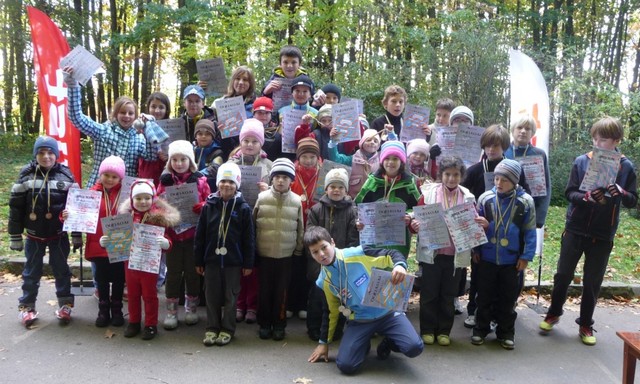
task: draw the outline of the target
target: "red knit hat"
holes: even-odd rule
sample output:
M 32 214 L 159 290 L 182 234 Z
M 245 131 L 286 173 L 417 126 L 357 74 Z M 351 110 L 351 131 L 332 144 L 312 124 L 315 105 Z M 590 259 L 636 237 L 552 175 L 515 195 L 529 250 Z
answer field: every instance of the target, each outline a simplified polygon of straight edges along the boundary
M 261 110 L 262 111 L 272 112 L 274 107 L 273 102 L 271 98 L 265 97 L 264 96 L 256 99 L 253 104 L 253 111 Z

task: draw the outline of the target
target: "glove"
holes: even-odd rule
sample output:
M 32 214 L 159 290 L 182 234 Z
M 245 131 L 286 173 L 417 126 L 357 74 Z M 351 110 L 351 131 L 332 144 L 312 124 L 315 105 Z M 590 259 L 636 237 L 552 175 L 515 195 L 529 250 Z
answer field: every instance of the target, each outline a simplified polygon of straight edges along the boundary
M 82 234 L 79 232 L 73 232 L 71 236 L 72 243 L 73 247 L 73 249 L 72 249 L 74 253 L 83 246 L 83 241 Z
M 438 144 L 434 144 L 430 149 L 429 151 L 429 155 L 432 160 L 434 160 L 439 156 L 441 155 L 442 151 Z
M 105 248 L 110 239 L 109 236 L 101 236 L 99 240 L 99 243 L 101 247 Z
M 63 79 L 67 87 L 78 87 L 80 86 L 78 81 L 74 78 L 72 74 L 67 72 L 63 71 Z
M 11 234 L 10 237 L 10 249 L 14 251 L 22 251 L 24 248 L 24 243 L 22 238 L 22 234 Z
M 160 236 L 157 238 L 157 242 L 161 249 L 163 250 L 167 250 L 169 247 L 169 240 L 162 236 Z
M 601 187 L 590 192 L 590 195 L 593 200 L 601 204 L 605 202 L 605 189 Z
M 609 184 L 611 185 L 607 186 L 607 190 L 609 193 L 611 197 L 624 196 L 626 193 L 626 191 L 625 191 L 616 184 Z
M 196 214 L 200 215 L 201 211 L 202 211 L 203 207 L 206 203 L 206 201 L 201 201 L 203 202 L 197 203 L 192 207 L 192 211 Z

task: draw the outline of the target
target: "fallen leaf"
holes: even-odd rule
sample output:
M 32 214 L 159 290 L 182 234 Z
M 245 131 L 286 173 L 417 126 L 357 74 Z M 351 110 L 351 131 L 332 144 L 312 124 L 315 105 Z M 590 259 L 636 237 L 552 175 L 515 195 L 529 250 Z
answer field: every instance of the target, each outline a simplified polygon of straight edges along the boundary
M 116 334 L 110 329 L 107 329 L 105 332 L 104 337 L 108 339 L 109 339 L 113 338 Z
M 48 300 L 46 303 L 51 306 L 57 307 L 56 306 L 58 305 L 58 301 L 56 300 Z
M 313 383 L 313 380 L 311 379 L 305 378 L 307 377 L 303 377 L 301 378 L 297 378 L 293 380 L 293 383 L 298 384 L 309 384 Z

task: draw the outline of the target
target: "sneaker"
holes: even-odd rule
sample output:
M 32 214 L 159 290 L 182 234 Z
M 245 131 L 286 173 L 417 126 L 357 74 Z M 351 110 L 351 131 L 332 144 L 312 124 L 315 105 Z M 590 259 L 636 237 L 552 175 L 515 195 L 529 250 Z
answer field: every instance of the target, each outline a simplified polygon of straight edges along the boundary
M 225 332 L 220 332 L 214 343 L 219 346 L 224 346 L 230 343 L 232 337 L 229 333 Z
M 236 312 L 236 322 L 238 322 L 239 323 L 244 321 L 245 319 L 245 314 L 243 310 L 239 309 L 237 309 Z
M 206 346 L 211 346 L 215 345 L 216 340 L 218 336 L 215 332 L 211 331 L 207 331 L 203 340 L 203 344 Z
M 19 320 L 21 321 L 22 325 L 26 327 L 26 328 L 30 328 L 37 319 L 37 312 L 33 309 L 29 307 L 20 307 L 19 310 Z
M 544 320 L 539 324 L 539 328 L 544 331 L 548 332 L 552 330 L 555 324 L 559 322 L 560 318 L 561 317 L 547 314 Z
M 289 319 L 293 317 L 293 311 L 291 311 L 287 310 L 286 313 L 286 318 Z
M 591 326 L 580 326 L 579 330 L 579 334 L 583 344 L 587 345 L 592 346 L 596 344 L 596 337 L 592 334 L 595 332 Z
M 422 334 L 421 336 L 421 340 L 422 338 L 424 344 L 429 345 L 433 345 L 435 341 L 435 339 L 434 334 Z
M 464 321 L 464 327 L 467 328 L 471 329 L 472 328 L 476 325 L 475 315 L 469 315 Z
M 471 337 L 471 343 L 474 345 L 482 345 L 484 342 L 484 337 L 475 335 Z
M 273 340 L 278 341 L 283 340 L 285 337 L 285 329 L 283 328 L 274 328 L 272 335 Z
M 175 314 L 167 313 L 167 314 L 163 322 L 163 326 L 165 330 L 173 330 L 177 328 L 178 326 L 178 322 L 177 315 Z
M 69 324 L 71 320 L 71 312 L 72 310 L 70 305 L 66 304 L 62 305 L 59 309 L 55 311 L 55 314 L 60 323 L 64 325 Z
M 391 352 L 390 344 L 390 340 L 386 337 L 378 344 L 377 351 L 376 349 L 378 359 L 382 360 L 386 360 L 389 356 Z
M 464 312 L 464 308 L 462 304 L 460 302 L 458 297 L 457 297 L 455 298 L 454 299 L 454 306 L 455 314 L 458 315 L 463 313 Z
M 261 327 L 259 330 L 259 335 L 260 339 L 266 340 L 272 338 L 272 331 L 270 327 Z
M 298 315 L 299 319 L 304 320 L 308 319 L 307 318 L 307 311 L 305 310 L 300 310 L 298 313 Z
M 255 310 L 248 310 L 246 314 L 245 320 L 247 324 L 252 324 L 256 323 L 257 319 L 257 314 Z
M 131 338 L 136 336 L 140 333 L 141 329 L 141 327 L 140 323 L 129 323 L 126 328 L 124 333 L 124 337 L 127 338 Z
M 513 350 L 515 347 L 514 340 L 510 339 L 498 339 L 498 340 L 503 348 L 507 350 Z
M 146 326 L 144 329 L 142 337 L 143 340 L 150 340 L 154 338 L 157 334 L 157 327 L 155 326 Z
M 451 342 L 450 343 L 450 339 L 449 335 L 444 335 L 444 334 L 442 335 L 438 335 L 437 337 L 437 341 L 440 346 L 449 346 Z

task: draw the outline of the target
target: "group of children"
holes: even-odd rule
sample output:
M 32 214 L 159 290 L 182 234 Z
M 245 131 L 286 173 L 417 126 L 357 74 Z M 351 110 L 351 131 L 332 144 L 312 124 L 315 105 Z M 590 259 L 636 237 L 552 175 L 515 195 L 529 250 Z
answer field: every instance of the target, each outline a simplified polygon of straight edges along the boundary
M 459 157 L 442 156 L 434 134 L 439 127 L 474 123 L 473 111 L 446 98 L 437 102 L 435 124 L 422 127 L 426 138 L 400 142 L 407 93 L 397 85 L 386 88 L 382 103 L 386 112 L 369 126 L 365 116 L 360 117 L 361 140 L 337 145 L 331 118 L 331 104 L 341 101 L 341 89 L 330 83 L 314 96 L 315 85 L 301 65 L 301 52 L 290 45 L 281 51 L 280 64 L 258 98 L 253 73 L 245 66 L 233 71 L 226 97 L 243 96 L 247 115 L 238 137 L 222 138 L 217 126 L 215 109 L 205 106 L 204 84 L 187 86 L 183 95 L 186 140 L 169 141 L 154 121 L 169 118 L 170 100 L 162 93 L 151 94 L 137 126 L 137 105 L 128 97 L 116 100 L 110 121 L 100 125 L 80 112 L 80 91 L 71 70 L 65 67 L 65 81 L 69 88 L 69 114 L 76 127 L 94 139 L 94 167 L 87 186 L 102 193 L 99 218 L 130 213 L 134 222 L 165 227 L 165 235 L 156 239 L 166 261 L 166 316 L 162 326 L 170 331 L 178 326 L 178 305 L 184 290 L 185 324 L 197 324 L 202 275 L 207 311 L 204 345 L 226 345 L 233 339 L 237 322 L 258 323 L 260 339 L 283 340 L 288 317 L 296 314 L 307 321 L 308 336 L 322 345 L 340 337 L 346 320 L 342 344 L 353 344 L 356 327 L 370 321 L 372 315 L 334 286 L 348 270 L 380 265 L 393 268 L 398 283 L 404 275 L 412 237 L 421 228 L 412 211 L 416 205 L 439 204 L 445 210 L 469 202 L 477 208 L 475 223 L 485 231 L 488 242 L 475 248 L 458 251 L 453 245 L 434 250 L 418 243 L 416 254 L 421 270 L 419 339 L 386 338 L 377 355 L 383 357 L 393 350 L 417 357 L 425 344 L 449 345 L 457 297 L 464 294 L 467 267 L 471 267 L 471 287 L 465 325 L 473 329 L 471 343 L 481 345 L 496 321 L 496 335 L 504 349 L 514 349 L 515 302 L 521 290 L 522 272 L 534 258 L 537 228 L 543 227 L 551 193 L 548 164 L 545 154 L 530 144 L 537 125 L 530 116 L 513 122 L 510 131 L 498 124 L 486 128 L 479 143 L 484 152 L 479 162 L 468 169 Z M 67 257 L 70 243 L 61 223 L 70 216 L 64 204 L 74 179 L 67 167 L 57 162 L 59 156 L 56 140 L 40 136 L 34 146 L 34 160 L 23 169 L 11 193 L 9 230 L 12 250 L 23 250 L 22 232 L 27 231 L 23 292 L 19 305 L 21 322 L 29 328 L 36 318 L 35 304 L 45 248 L 49 247 L 59 305 L 56 315 L 63 323 L 70 320 L 73 301 Z M 550 311 L 540 327 L 548 332 L 559 319 L 570 279 L 583 250 L 586 254 L 584 296 L 579 335 L 586 344 L 595 344 L 591 326 L 593 310 L 616 230 L 620 204 L 630 208 L 637 203 L 636 181 L 631 162 L 623 156 L 615 185 L 585 193 L 578 189 L 590 158 L 589 154 L 577 158 L 566 193 L 571 202 Z M 157 334 L 158 315 L 157 274 L 129 269 L 128 262 L 109 263 L 104 246 L 110 241 L 99 224 L 97 233 L 87 235 L 86 258 L 94 263 L 99 300 L 96 327 L 124 325 L 122 302 L 125 283 L 128 288 L 129 323 L 124 336 L 132 338 L 143 330 L 143 339 L 150 340 Z M 404 202 L 405 245 L 385 247 L 385 252 L 359 248 L 357 204 L 375 202 Z M 197 199 L 191 210 L 200 217 L 195 225 L 184 225 L 177 210 L 163 198 L 168 187 L 195 184 Z M 591 131 L 594 146 L 615 151 L 624 133 L 618 120 L 608 118 L 595 123 Z M 532 198 L 519 160 L 527 156 L 542 156 L 547 192 Z M 282 152 L 281 120 L 289 108 L 306 111 L 295 132 L 296 154 Z M 338 352 L 338 366 L 350 373 L 360 365 L 369 342 L 347 352 Z M 274 112 L 273 93 L 281 89 L 284 77 L 292 80 L 292 103 Z M 352 167 L 350 174 L 340 167 L 330 170 L 323 181 L 319 177 L 324 158 Z M 261 179 L 252 187 L 241 181 L 244 167 L 257 167 Z M 132 185 L 129 199 L 119 201 L 125 175 L 141 177 Z M 361 332 L 393 335 L 392 327 L 407 328 L 405 323 L 391 323 L 388 328 L 361 328 Z M 248 203 L 242 189 L 258 189 L 257 201 Z M 319 347 L 309 361 L 327 358 L 327 347 Z M 381 257 L 371 264 L 355 257 L 361 254 Z M 73 233 L 72 245 L 82 247 L 81 234 Z M 318 185 L 323 186 L 325 194 L 317 200 Z M 146 310 L 142 329 L 141 300 Z M 595 251 L 585 244 L 598 244 Z M 607 216 L 609 221 L 592 219 Z

